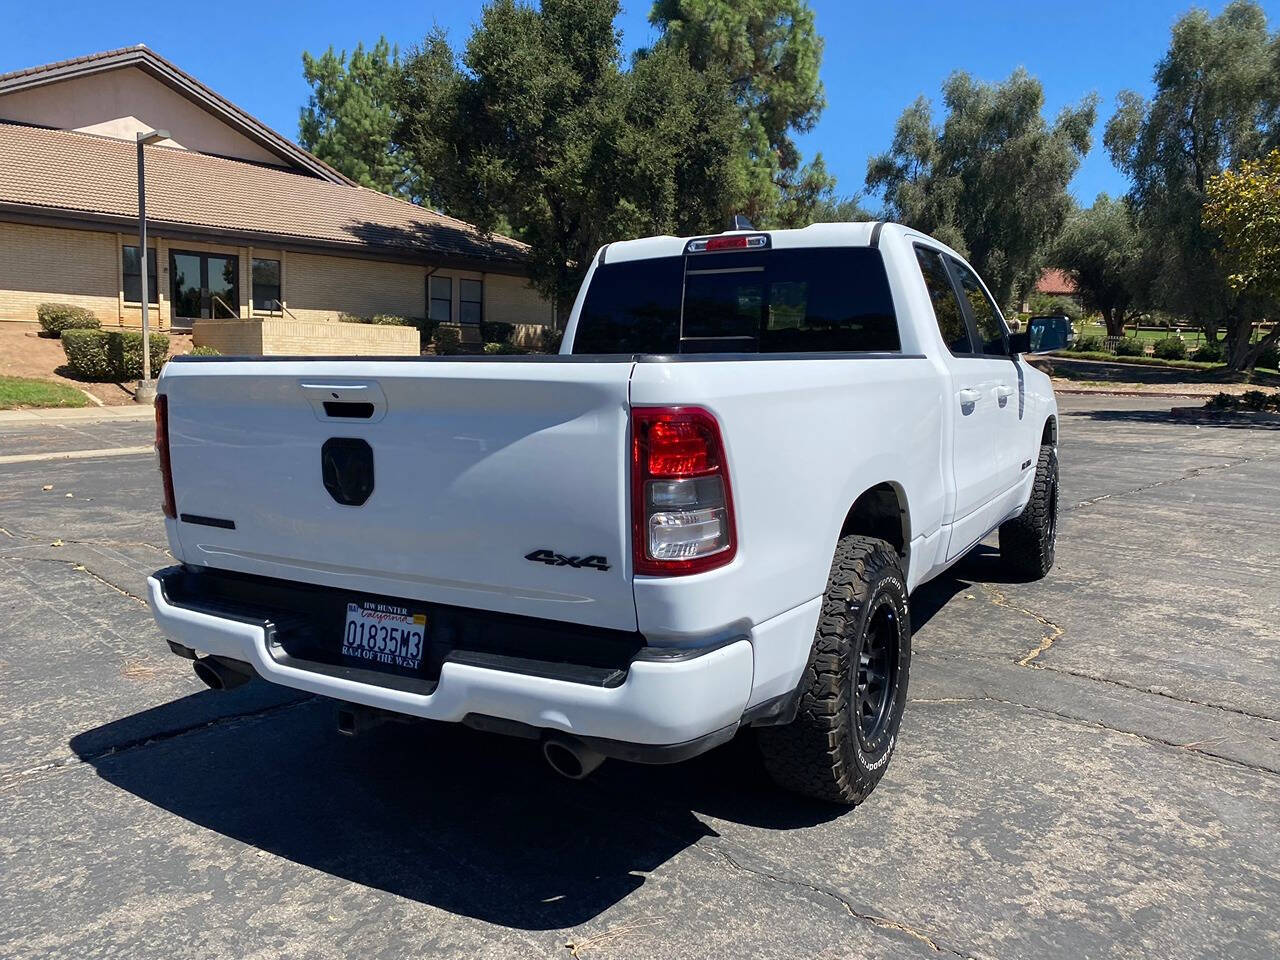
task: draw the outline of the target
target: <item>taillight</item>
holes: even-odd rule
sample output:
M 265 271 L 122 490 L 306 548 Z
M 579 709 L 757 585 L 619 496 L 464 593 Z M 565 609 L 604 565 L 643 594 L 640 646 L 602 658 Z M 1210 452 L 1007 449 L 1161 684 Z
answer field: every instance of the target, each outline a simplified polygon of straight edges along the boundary
M 730 563 L 736 552 L 736 535 L 725 451 L 717 421 L 707 410 L 694 407 L 637 407 L 632 409 L 633 568 L 637 574 L 682 575 L 705 571 Z
M 163 486 L 163 498 L 162 507 L 165 517 L 176 518 L 176 504 L 172 476 L 169 443 L 167 396 L 160 394 L 155 397 L 155 445 Z

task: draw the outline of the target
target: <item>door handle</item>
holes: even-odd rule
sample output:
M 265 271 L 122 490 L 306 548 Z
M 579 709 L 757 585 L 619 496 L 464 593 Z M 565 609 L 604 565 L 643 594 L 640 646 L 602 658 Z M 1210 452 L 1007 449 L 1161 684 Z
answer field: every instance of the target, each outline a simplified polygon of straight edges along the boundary
M 995 394 L 997 398 L 1006 399 L 1010 397 L 1014 394 L 1014 390 L 1011 386 L 1004 384 L 1000 384 L 995 387 Z
M 965 405 L 976 404 L 982 395 L 977 389 L 965 388 L 957 391 L 957 396 L 961 403 Z

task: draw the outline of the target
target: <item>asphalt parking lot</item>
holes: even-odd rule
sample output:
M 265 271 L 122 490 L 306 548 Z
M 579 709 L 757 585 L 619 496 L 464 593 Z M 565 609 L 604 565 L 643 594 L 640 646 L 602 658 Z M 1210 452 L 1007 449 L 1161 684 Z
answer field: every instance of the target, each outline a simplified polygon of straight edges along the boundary
M 874 796 L 851 813 L 797 800 L 767 786 L 744 739 L 680 767 L 649 768 L 611 761 L 581 784 L 557 778 L 530 744 L 454 728 L 386 726 L 355 740 L 334 733 L 331 704 L 256 682 L 224 695 L 206 691 L 184 662 L 170 655 L 140 599 L 145 574 L 168 563 L 159 509 L 148 422 L 52 422 L 0 425 L 0 957 L 826 957 L 1277 957 L 1280 940 L 1280 429 L 1198 426 L 1170 420 L 1169 402 L 1136 397 L 1062 399 L 1063 518 L 1055 571 L 1040 584 L 1005 583 L 994 550 L 982 549 L 913 598 L 916 638 L 910 701 L 895 760 Z M 61 453 L 110 450 L 70 460 Z

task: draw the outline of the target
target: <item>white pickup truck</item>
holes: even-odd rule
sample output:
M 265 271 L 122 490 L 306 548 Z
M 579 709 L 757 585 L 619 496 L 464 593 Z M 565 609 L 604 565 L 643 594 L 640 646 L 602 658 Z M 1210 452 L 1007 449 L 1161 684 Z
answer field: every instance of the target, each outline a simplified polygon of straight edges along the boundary
M 897 224 L 858 223 L 612 243 L 598 252 L 572 310 L 560 355 L 396 358 L 175 358 L 158 381 L 157 438 L 168 539 L 178 564 L 149 578 L 149 605 L 171 644 L 213 688 L 231 688 L 252 676 L 338 700 L 340 730 L 391 717 L 432 718 L 535 739 L 561 774 L 584 777 L 606 756 L 651 763 L 685 760 L 752 726 L 767 770 L 781 786 L 839 803 L 858 804 L 886 771 L 905 706 L 911 647 L 909 594 L 998 528 L 1002 557 L 1019 576 L 1042 577 L 1053 563 L 1057 510 L 1057 411 L 1049 380 L 1022 360 L 1027 334 L 1012 336 L 979 277 L 952 249 Z

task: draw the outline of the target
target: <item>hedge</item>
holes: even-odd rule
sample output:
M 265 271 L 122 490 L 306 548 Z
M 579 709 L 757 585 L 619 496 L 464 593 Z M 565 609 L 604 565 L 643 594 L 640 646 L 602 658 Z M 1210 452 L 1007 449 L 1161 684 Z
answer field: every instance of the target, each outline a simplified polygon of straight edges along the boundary
M 1117 341 L 1115 345 L 1115 354 L 1118 356 L 1133 357 L 1137 357 L 1145 355 L 1145 342 L 1136 338 L 1124 338 Z
M 516 345 L 509 342 L 485 342 L 483 348 L 485 354 L 512 355 L 522 355 L 528 353 L 528 351 Z
M 515 332 L 515 323 L 491 321 L 480 321 L 479 327 L 482 340 L 486 343 L 511 343 Z
M 63 348 L 70 366 L 75 373 L 86 380 L 100 382 L 120 382 L 140 379 L 143 374 L 142 351 L 142 334 L 138 332 L 71 329 L 62 335 Z M 151 371 L 153 376 L 158 374 L 168 355 L 169 339 L 166 335 L 153 333 L 150 337 Z
M 369 316 L 340 312 L 339 317 L 340 322 L 374 325 L 407 326 L 419 326 L 420 321 L 396 315 L 386 314 L 377 314 Z
M 1224 359 L 1224 353 L 1222 347 L 1219 343 L 1210 343 L 1206 342 L 1197 348 L 1192 355 L 1190 359 L 1201 362 L 1222 362 Z
M 1072 345 L 1072 349 L 1079 351 L 1100 352 L 1105 350 L 1105 338 L 1101 336 L 1092 335 L 1082 336 L 1077 338 Z
M 221 356 L 221 353 L 215 348 L 205 345 L 200 345 L 192 348 L 187 355 L 192 356 Z
M 466 352 L 461 341 L 461 332 L 457 327 L 440 325 L 436 328 L 434 340 L 436 355 L 458 355 Z
M 44 330 L 57 338 L 64 330 L 81 329 L 99 329 L 100 321 L 92 312 L 85 308 L 65 303 L 48 302 L 39 304 L 37 310 L 37 318 Z
M 1186 343 L 1179 336 L 1172 336 L 1157 340 L 1153 345 L 1153 356 L 1163 359 L 1185 359 L 1187 355 Z

